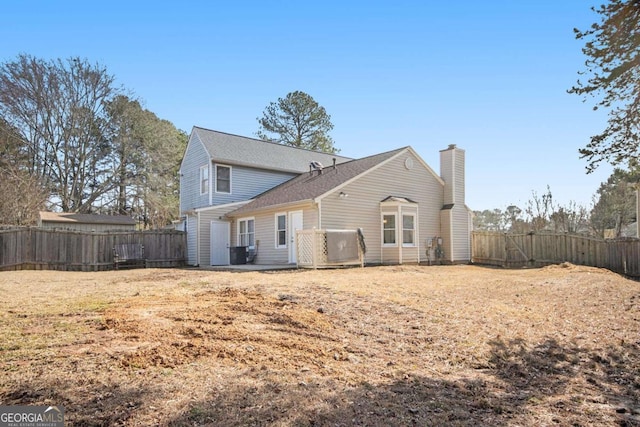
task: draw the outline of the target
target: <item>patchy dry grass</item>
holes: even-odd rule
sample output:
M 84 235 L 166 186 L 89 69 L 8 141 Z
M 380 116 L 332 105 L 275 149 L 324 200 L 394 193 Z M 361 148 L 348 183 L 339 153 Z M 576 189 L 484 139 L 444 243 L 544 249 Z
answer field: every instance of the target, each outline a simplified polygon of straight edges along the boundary
M 140 270 L 96 273 L 0 272 L 0 404 L 63 404 L 69 425 L 226 425 L 235 426 L 540 425 L 581 426 L 640 425 L 640 285 L 608 271 L 564 264 L 535 270 L 501 270 L 471 266 L 433 267 L 403 266 L 340 270 L 230 273 L 195 270 Z

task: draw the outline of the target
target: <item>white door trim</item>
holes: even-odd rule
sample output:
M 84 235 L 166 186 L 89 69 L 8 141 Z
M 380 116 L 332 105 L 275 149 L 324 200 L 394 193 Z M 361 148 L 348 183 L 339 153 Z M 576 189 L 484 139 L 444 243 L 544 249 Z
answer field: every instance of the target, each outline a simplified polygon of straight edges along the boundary
M 301 210 L 289 212 L 288 216 L 288 220 L 289 258 L 289 263 L 293 264 L 297 264 L 297 241 L 296 230 L 300 230 L 303 229 L 303 211 Z

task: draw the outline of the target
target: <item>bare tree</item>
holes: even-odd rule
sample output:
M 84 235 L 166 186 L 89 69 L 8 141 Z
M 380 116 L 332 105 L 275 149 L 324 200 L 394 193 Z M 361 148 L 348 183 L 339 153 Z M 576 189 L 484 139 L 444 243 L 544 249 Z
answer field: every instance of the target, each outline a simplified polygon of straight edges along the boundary
M 67 60 L 45 61 L 21 54 L 16 61 L 0 64 L 0 117 L 5 117 L 18 142 L 17 147 L 9 157 L 15 160 L 21 155 L 20 166 L 11 177 L 27 183 L 41 183 L 52 206 L 67 212 L 94 212 L 124 214 L 139 218 L 146 226 L 161 227 L 178 215 L 178 169 L 187 141 L 186 134 L 142 107 L 139 101 L 124 95 L 123 89 L 114 87 L 114 78 L 108 74 L 105 68 L 76 58 Z M 24 180 L 23 171 L 34 180 Z
M 21 225 L 36 225 L 38 218 L 38 214 L 45 206 L 47 195 L 38 177 L 30 173 L 27 166 L 27 158 L 22 149 L 25 143 L 18 134 L 7 122 L 0 118 L 0 195 L 0 224 Z
M 53 196 L 52 200 L 64 211 L 87 212 L 91 210 L 92 203 L 113 187 L 114 183 L 105 163 L 110 147 L 105 138 L 106 117 L 105 112 L 105 103 L 121 91 L 114 87 L 114 78 L 101 66 L 76 58 L 65 60 L 46 61 L 26 55 L 20 55 L 17 60 L 0 65 L 0 114 L 19 132 L 22 139 L 27 142 L 24 150 L 28 158 L 27 164 L 29 171 L 43 181 Z
M 532 191 L 532 199 L 529 200 L 526 210 L 532 230 L 537 231 L 547 228 L 549 223 L 551 214 L 554 212 L 553 198 L 549 186 L 547 186 L 547 192 L 539 196 L 536 191 Z
M 582 233 L 589 231 L 588 224 L 589 215 L 587 209 L 583 206 L 578 205 L 575 201 L 571 201 L 565 206 L 560 206 L 556 207 L 549 217 L 550 222 L 555 232 Z

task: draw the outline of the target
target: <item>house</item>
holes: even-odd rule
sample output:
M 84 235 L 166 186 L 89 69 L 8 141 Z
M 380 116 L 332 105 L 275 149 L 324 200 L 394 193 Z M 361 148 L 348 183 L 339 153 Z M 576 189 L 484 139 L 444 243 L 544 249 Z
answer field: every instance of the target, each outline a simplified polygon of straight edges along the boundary
M 130 217 L 119 215 L 107 215 L 48 212 L 43 211 L 39 213 L 38 227 L 53 229 L 62 229 L 78 231 L 100 232 L 111 231 L 134 231 L 136 228 L 136 221 Z
M 367 248 L 365 262 L 369 264 L 395 264 L 440 261 L 449 263 L 470 261 L 471 212 L 464 204 L 464 177 L 465 152 L 453 145 L 440 152 L 440 175 L 436 174 L 410 146 L 358 159 L 310 151 L 194 127 L 181 166 L 181 211 L 186 220 L 189 265 L 227 265 L 230 261 L 230 248 L 238 246 L 258 251 L 256 264 L 281 264 L 296 263 L 295 231 L 302 229 L 362 229 Z

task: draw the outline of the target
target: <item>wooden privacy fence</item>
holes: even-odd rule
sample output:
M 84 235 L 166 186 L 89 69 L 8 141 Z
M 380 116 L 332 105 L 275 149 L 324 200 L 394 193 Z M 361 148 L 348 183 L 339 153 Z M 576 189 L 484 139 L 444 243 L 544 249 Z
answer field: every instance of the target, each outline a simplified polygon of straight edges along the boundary
M 541 266 L 563 262 L 605 268 L 623 274 L 636 277 L 640 277 L 640 239 L 630 238 L 607 240 L 571 234 L 542 232 L 522 234 L 513 234 L 493 232 L 472 232 L 472 262 L 482 264 L 510 267 Z
M 79 271 L 92 271 L 113 269 L 113 249 L 116 244 L 144 244 L 145 267 L 175 267 L 184 265 L 186 257 L 186 233 L 173 230 L 141 231 L 133 232 L 84 232 L 46 229 L 29 227 L 0 230 L 0 270 L 12 270 L 33 269 Z

